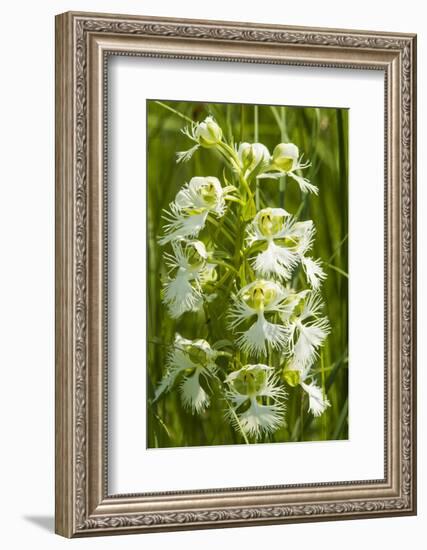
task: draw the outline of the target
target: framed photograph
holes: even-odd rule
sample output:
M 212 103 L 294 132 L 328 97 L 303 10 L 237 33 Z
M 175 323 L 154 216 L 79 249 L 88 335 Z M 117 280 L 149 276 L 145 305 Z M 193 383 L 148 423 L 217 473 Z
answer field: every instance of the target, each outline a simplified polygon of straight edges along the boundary
M 56 533 L 68 537 L 406 515 L 416 514 L 416 286 L 415 181 L 416 37 L 410 34 L 321 29 L 69 12 L 56 17 Z

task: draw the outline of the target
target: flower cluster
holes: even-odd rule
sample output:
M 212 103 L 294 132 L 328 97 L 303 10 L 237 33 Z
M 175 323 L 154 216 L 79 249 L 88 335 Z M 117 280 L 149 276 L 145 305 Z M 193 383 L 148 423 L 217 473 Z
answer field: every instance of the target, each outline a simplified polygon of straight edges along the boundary
M 162 299 L 172 319 L 178 320 L 185 315 L 204 315 L 208 320 L 210 305 L 221 300 L 224 334 L 213 334 L 204 322 L 197 323 L 206 339 L 187 339 L 177 333 L 168 355 L 164 376 L 158 384 L 154 401 L 175 388 L 180 392 L 182 405 L 193 413 L 203 414 L 214 401 L 224 408 L 224 416 L 244 437 L 254 441 L 272 434 L 285 425 L 285 404 L 288 393 L 298 386 L 308 397 L 308 411 L 315 416 L 321 415 L 330 405 L 324 390 L 316 382 L 315 365 L 321 348 L 330 331 L 329 321 L 323 313 L 321 286 L 326 277 L 319 259 L 313 257 L 312 250 L 316 229 L 312 220 L 301 221 L 281 206 L 264 204 L 256 194 L 265 179 L 289 178 L 297 184 L 302 194 L 318 194 L 318 188 L 301 173 L 309 167 L 294 143 L 279 143 L 271 153 L 264 144 L 243 142 L 237 146 L 225 140 L 223 131 L 212 116 L 182 131 L 194 144 L 190 149 L 177 153 L 177 162 L 188 162 L 199 148 L 215 150 L 228 167 L 233 185 L 209 175 L 192 177 L 178 192 L 163 215 L 164 223 L 158 243 L 165 247 L 164 256 L 168 272 L 163 282 Z M 226 247 L 217 235 L 226 236 Z

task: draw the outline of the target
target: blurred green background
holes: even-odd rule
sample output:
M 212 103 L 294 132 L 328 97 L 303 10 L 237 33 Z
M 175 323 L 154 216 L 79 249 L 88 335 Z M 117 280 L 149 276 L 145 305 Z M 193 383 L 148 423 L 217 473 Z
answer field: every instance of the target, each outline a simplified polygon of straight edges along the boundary
M 298 213 L 300 220 L 312 219 L 317 230 L 312 257 L 321 258 L 327 278 L 322 287 L 325 311 L 331 325 L 331 333 L 326 340 L 314 369 L 319 372 L 317 382 L 325 387 L 331 405 L 322 416 L 315 418 L 307 412 L 308 400 L 299 387 L 288 389 L 286 424 L 268 439 L 273 442 L 348 439 L 348 109 L 205 103 L 148 100 L 147 105 L 148 158 L 147 179 L 148 212 L 147 273 L 148 320 L 147 369 L 147 447 L 162 447 L 237 444 L 245 442 L 223 417 L 224 404 L 212 396 L 211 405 L 202 415 L 193 415 L 182 407 L 178 390 L 169 392 L 153 404 L 149 403 L 155 387 L 165 372 L 167 351 L 176 331 L 187 338 L 207 338 L 209 329 L 218 339 L 232 336 L 227 332 L 225 314 L 228 304 L 221 303 L 221 315 L 211 314 L 208 328 L 203 312 L 184 314 L 179 320 L 171 320 L 160 297 L 162 281 L 167 275 L 163 254 L 170 246 L 160 247 L 156 239 L 162 232 L 162 210 L 168 207 L 183 184 L 195 176 L 216 176 L 223 182 L 224 162 L 214 151 L 200 148 L 188 163 L 176 164 L 175 152 L 189 149 L 193 144 L 180 130 L 189 123 L 183 117 L 199 121 L 212 114 L 223 130 L 225 138 L 236 143 L 259 141 L 266 145 L 271 153 L 278 142 L 293 142 L 312 164 L 302 174 L 319 187 L 319 195 L 301 195 L 298 185 L 289 178 L 284 192 L 279 192 L 278 180 L 260 180 L 262 206 L 283 207 L 292 214 Z

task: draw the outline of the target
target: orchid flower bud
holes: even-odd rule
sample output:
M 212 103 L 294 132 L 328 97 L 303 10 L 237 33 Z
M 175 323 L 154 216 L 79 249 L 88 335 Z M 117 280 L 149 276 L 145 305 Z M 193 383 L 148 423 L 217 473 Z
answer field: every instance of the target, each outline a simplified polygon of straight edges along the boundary
M 250 143 L 244 142 L 240 144 L 238 151 L 238 155 L 244 169 L 254 170 L 260 163 L 267 164 L 270 159 L 270 154 L 266 146 L 260 143 Z
M 212 116 L 208 116 L 204 121 L 199 123 L 196 128 L 194 134 L 196 139 L 201 146 L 208 148 L 213 147 L 220 143 L 222 138 L 222 130 L 216 122 Z
M 283 379 L 288 385 L 292 387 L 296 387 L 300 382 L 301 377 L 300 375 L 300 371 L 298 370 L 291 370 L 286 367 L 284 367 L 282 375 Z
M 279 143 L 275 148 L 273 152 L 272 160 L 272 164 L 280 170 L 284 172 L 288 172 L 294 169 L 298 165 L 299 150 L 297 146 L 291 143 Z

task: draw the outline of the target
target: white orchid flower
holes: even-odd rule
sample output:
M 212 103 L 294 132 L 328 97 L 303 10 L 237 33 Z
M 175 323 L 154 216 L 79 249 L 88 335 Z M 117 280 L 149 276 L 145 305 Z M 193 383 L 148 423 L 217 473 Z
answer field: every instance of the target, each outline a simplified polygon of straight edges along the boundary
M 216 375 L 217 367 L 215 361 L 219 354 L 216 350 L 212 349 L 208 342 L 202 339 L 193 340 L 185 339 L 178 332 L 175 336 L 174 346 L 168 355 L 166 372 L 156 389 L 153 402 L 155 401 L 164 393 L 170 390 L 173 386 L 178 376 L 183 372 L 184 376 L 180 385 L 181 400 L 184 407 L 191 410 L 193 414 L 202 412 L 210 405 L 210 398 L 201 384 L 201 378 L 208 380 Z
M 319 347 L 323 345 L 324 341 L 330 332 L 330 327 L 328 319 L 320 315 L 323 307 L 321 296 L 317 291 L 303 291 L 298 294 L 300 298 L 299 303 L 295 306 L 291 315 L 286 317 L 282 316 L 284 322 L 289 331 L 290 335 L 288 342 L 288 353 L 295 368 L 302 371 L 316 359 Z
M 225 413 L 236 429 L 242 429 L 246 435 L 257 438 L 262 435 L 274 432 L 282 425 L 285 411 L 285 405 L 286 393 L 283 387 L 279 385 L 279 379 L 275 374 L 273 368 L 263 364 L 252 364 L 243 367 L 237 371 L 231 373 L 225 380 L 228 387 L 226 397 L 230 402 L 232 408 Z M 262 398 L 268 398 L 271 403 L 266 405 L 262 403 Z
M 252 265 L 255 270 L 260 276 L 267 277 L 272 275 L 284 280 L 290 279 L 292 272 L 298 261 L 299 257 L 295 248 L 295 242 L 288 239 L 290 246 L 286 246 L 288 237 L 292 234 L 292 230 L 295 226 L 295 223 L 288 212 L 281 208 L 265 208 L 257 213 L 253 221 L 247 228 L 247 237 L 246 242 L 249 247 L 262 242 L 267 243 L 267 248 L 258 254 L 252 261 Z
M 250 143 L 244 142 L 240 144 L 237 152 L 240 163 L 245 173 L 245 176 L 254 171 L 258 173 L 262 172 L 269 165 L 270 159 L 270 154 L 266 146 L 261 143 Z
M 316 417 L 320 416 L 330 405 L 329 399 L 323 393 L 322 389 L 315 383 L 310 375 L 310 367 L 305 368 L 291 360 L 285 368 L 283 373 L 283 377 L 288 384 L 292 387 L 299 385 L 307 394 L 309 398 L 309 404 L 308 411 L 310 412 Z
M 301 260 L 304 272 L 306 276 L 307 280 L 314 290 L 320 289 L 321 282 L 326 278 L 326 274 L 323 270 L 320 259 L 314 259 L 310 257 L 302 256 Z
M 219 217 L 223 216 L 226 206 L 226 199 L 229 193 L 233 192 L 236 189 L 232 186 L 222 187 L 219 181 L 216 177 L 209 176 L 207 177 L 193 177 L 177 194 L 174 202 L 170 203 L 170 211 L 165 211 L 164 218 L 167 223 L 164 225 L 165 235 L 159 239 L 160 244 L 163 245 L 174 240 L 187 237 L 195 238 L 204 227 L 209 214 Z
M 193 147 L 186 151 L 177 152 L 177 163 L 189 161 L 197 149 L 201 146 L 207 148 L 215 147 L 222 141 L 222 129 L 216 122 L 212 116 L 207 116 L 205 120 L 199 123 L 192 123 L 190 127 L 186 127 L 182 130 L 184 134 L 197 144 L 193 146 Z
M 321 284 L 326 278 L 326 274 L 323 269 L 321 260 L 319 258 L 315 259 L 306 255 L 311 248 L 313 241 L 315 230 L 312 220 L 308 220 L 303 222 L 298 222 L 294 225 L 292 238 L 296 241 L 295 253 L 296 252 L 300 260 L 307 280 L 314 290 L 320 289 Z
M 166 263 L 169 269 L 169 278 L 163 288 L 163 301 L 167 304 L 170 316 L 175 319 L 180 317 L 184 313 L 190 311 L 196 311 L 200 309 L 203 303 L 202 288 L 203 284 L 213 279 L 214 275 L 212 266 L 207 263 L 207 252 L 204 243 L 197 240 L 191 241 L 176 241 L 172 242 L 173 254 L 165 253 Z
M 281 208 L 265 208 L 257 213 L 252 223 L 248 226 L 246 244 L 250 247 L 263 242 L 267 243 L 266 249 L 256 255 L 252 261 L 252 266 L 259 275 L 265 277 L 273 276 L 283 280 L 289 280 L 296 265 L 301 262 L 306 277 L 313 289 L 318 289 L 326 276 L 322 268 L 320 259 L 316 259 L 306 256 L 312 245 L 315 231 L 313 222 L 309 220 L 302 222 L 296 222 L 287 211 Z
M 276 179 L 284 176 L 288 176 L 295 180 L 303 193 L 311 193 L 318 194 L 318 188 L 306 178 L 297 174 L 297 171 L 305 169 L 309 167 L 311 163 L 302 161 L 302 156 L 300 156 L 298 147 L 292 143 L 280 143 L 275 147 L 270 164 L 263 173 L 258 176 L 258 178 L 272 178 Z
M 312 220 L 306 220 L 304 221 L 299 221 L 294 223 L 286 236 L 289 238 L 288 245 L 292 247 L 295 253 L 299 256 L 300 260 L 308 253 L 312 246 L 315 234 L 315 227 Z
M 291 216 L 285 217 L 285 212 L 280 209 L 264 209 L 258 213 L 253 222 L 248 228 L 248 237 L 247 242 L 250 247 L 258 241 L 265 240 L 268 244 L 267 249 L 258 255 L 254 260 L 253 266 L 255 270 L 263 276 L 274 275 L 285 280 L 289 279 L 294 268 L 300 261 L 308 282 L 314 290 L 320 289 L 321 284 L 326 278 L 326 274 L 323 270 L 321 260 L 307 256 L 312 246 L 315 233 L 315 229 L 312 219 L 296 223 Z
M 321 415 L 330 405 L 330 403 L 326 396 L 323 396 L 322 389 L 313 382 L 308 384 L 301 380 L 300 384 L 304 391 L 308 394 L 309 398 L 309 411 L 316 417 Z
M 291 293 L 275 282 L 260 279 L 246 285 L 234 298 L 234 302 L 229 312 L 229 325 L 232 330 L 236 330 L 242 323 L 256 317 L 256 321 L 245 331 L 240 333 L 236 341 L 244 352 L 258 356 L 266 352 L 268 343 L 274 349 L 284 350 L 287 346 L 290 332 L 282 323 L 275 323 L 267 320 L 266 315 L 280 314 L 285 319 L 292 310 L 292 303 L 286 299 L 291 298 Z

